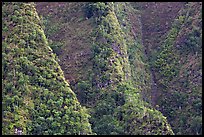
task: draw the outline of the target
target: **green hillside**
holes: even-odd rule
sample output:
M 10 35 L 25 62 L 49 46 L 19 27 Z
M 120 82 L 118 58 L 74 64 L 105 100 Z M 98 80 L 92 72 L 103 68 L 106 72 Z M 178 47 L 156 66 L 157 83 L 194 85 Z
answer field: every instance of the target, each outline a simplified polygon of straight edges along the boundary
M 143 40 L 149 60 L 153 80 L 156 85 L 156 91 L 152 90 L 152 105 L 158 105 L 158 109 L 166 116 L 175 134 L 184 134 L 189 135 L 202 134 L 202 13 L 202 2 L 197 2 L 181 3 L 183 2 L 175 3 L 170 2 L 164 3 L 157 2 L 155 3 L 134 3 L 134 8 L 141 10 L 142 17 L 141 19 L 143 26 Z
M 155 68 L 156 77 L 163 93 L 160 97 L 158 104 L 164 108 L 160 108 L 161 112 L 168 117 L 169 120 L 175 132 L 179 134 L 202 134 L 202 26 L 202 22 L 201 11 L 202 7 L 201 3 L 188 3 L 180 12 L 178 16 L 175 20 L 164 42 L 162 43 L 161 48 L 157 53 L 156 59 L 152 61 Z M 182 125 L 178 129 L 177 125 Z
M 3 113 L 2 134 L 16 134 L 15 130 L 21 130 L 24 134 L 33 135 L 31 134 L 43 135 L 47 134 L 51 135 L 60 134 L 92 134 L 88 120 L 88 115 L 85 110 L 78 101 L 75 94 L 70 88 L 64 77 L 63 73 L 52 50 L 49 46 L 43 30 L 41 26 L 41 22 L 36 11 L 34 3 L 3 3 L 2 9 L 3 13 L 2 22 L 3 20 L 2 31 L 3 29 L 2 53 L 3 58 L 2 63 L 2 90 L 3 88 L 2 97 L 2 111 Z
M 32 3 L 2 2 L 2 123 L 2 134 L 47 135 L 87 135 L 91 134 L 102 135 L 202 135 L 202 42 L 202 2 L 196 2 L 112 2 L 40 2 Z

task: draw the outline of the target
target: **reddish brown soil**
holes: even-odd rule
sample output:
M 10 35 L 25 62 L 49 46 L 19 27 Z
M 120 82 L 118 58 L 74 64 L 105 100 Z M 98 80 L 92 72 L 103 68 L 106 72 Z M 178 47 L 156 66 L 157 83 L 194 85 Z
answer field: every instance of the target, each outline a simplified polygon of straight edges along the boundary
M 169 31 L 174 20 L 177 16 L 178 15 L 178 11 L 184 6 L 185 2 L 143 2 L 139 4 L 143 7 L 142 17 L 141 19 L 143 27 L 143 43 L 146 48 L 148 54 L 151 53 L 151 49 L 155 49 L 163 39 L 166 33 Z
M 90 62 L 91 53 L 90 48 L 92 44 L 92 42 L 89 36 L 93 28 L 94 28 L 91 23 L 91 19 L 85 19 L 85 13 L 83 10 L 83 6 L 87 3 L 82 3 L 70 2 L 72 3 L 64 2 L 37 2 L 36 5 L 39 14 L 45 16 L 49 16 L 49 19 L 53 22 L 53 26 L 57 24 L 60 24 L 60 30 L 55 33 L 51 36 L 48 38 L 54 41 L 57 41 L 62 42 L 66 45 L 62 47 L 58 57 L 60 61 L 59 62 L 59 63 L 61 67 L 64 72 L 65 77 L 71 84 L 75 84 L 78 80 L 83 79 L 83 75 L 85 77 L 89 68 L 91 67 L 91 60 Z
M 171 26 L 174 20 L 177 16 L 179 11 L 185 3 L 183 2 L 141 2 L 143 3 L 138 3 L 142 8 L 142 14 L 141 18 L 142 26 L 142 38 L 145 49 L 145 54 L 146 52 L 147 57 L 151 57 L 152 50 L 155 50 L 160 44 L 165 37 L 164 37 L 168 32 L 171 28 Z M 154 70 L 151 68 L 151 95 L 151 102 L 154 107 L 157 104 L 158 98 L 161 94 L 157 82 Z

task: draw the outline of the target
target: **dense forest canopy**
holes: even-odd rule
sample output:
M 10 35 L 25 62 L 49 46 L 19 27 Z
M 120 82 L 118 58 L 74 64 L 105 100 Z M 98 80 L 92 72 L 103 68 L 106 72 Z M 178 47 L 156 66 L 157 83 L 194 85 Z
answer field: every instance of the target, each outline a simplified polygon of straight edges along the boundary
M 9 135 L 86 135 L 202 135 L 202 2 L 196 2 L 34 2 L 2 2 L 2 134 Z

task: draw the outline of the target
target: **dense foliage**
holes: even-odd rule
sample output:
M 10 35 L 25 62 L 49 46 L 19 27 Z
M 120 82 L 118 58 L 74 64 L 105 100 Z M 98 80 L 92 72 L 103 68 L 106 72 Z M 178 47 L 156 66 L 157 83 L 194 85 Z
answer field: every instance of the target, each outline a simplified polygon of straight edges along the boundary
M 202 37 L 202 3 L 196 2 L 176 3 L 120 2 L 59 2 L 50 3 L 46 2 L 28 3 L 2 2 L 2 134 L 49 135 L 81 135 L 85 134 L 112 135 L 145 135 L 202 134 Z
M 34 3 L 3 3 L 2 11 L 3 11 L 2 19 L 3 23 L 2 28 L 3 32 L 2 39 L 3 37 L 2 46 L 2 82 L 2 115 L 3 121 L 2 134 L 17 134 L 16 130 L 24 132 L 18 134 L 32 134 L 43 135 L 47 134 L 51 135 L 64 134 L 91 134 L 90 125 L 88 121 L 88 115 L 85 108 L 81 107 L 74 93 L 70 88 L 64 77 L 63 73 L 53 54 L 51 49 L 48 45 L 47 40 L 41 27 L 41 22 L 36 11 Z
M 135 87 L 139 89 L 141 93 L 144 100 L 150 102 L 151 98 L 150 86 L 151 82 L 150 78 L 151 78 L 149 67 L 147 60 L 147 58 L 144 53 L 144 47 L 142 41 L 142 28 L 141 19 L 140 21 L 141 16 L 138 10 L 133 9 L 129 2 L 123 3 L 124 2 L 120 3 L 115 3 L 115 10 L 114 10 L 118 19 L 118 21 L 123 32 L 123 36 L 125 41 L 127 45 L 127 51 L 128 59 L 130 67 L 131 75 L 128 75 L 128 80 L 131 80 L 134 86 Z
M 114 3 L 94 3 L 92 8 L 95 9 L 93 12 L 97 12 L 96 20 L 98 25 L 94 32 L 94 36 L 96 36 L 93 46 L 94 61 L 93 68 L 93 90 L 97 91 L 95 103 L 96 103 L 92 110 L 91 115 L 91 119 L 92 127 L 93 131 L 99 134 L 136 134 L 140 135 L 153 134 L 173 134 L 172 130 L 167 122 L 165 117 L 158 111 L 152 108 L 146 103 L 142 100 L 139 89 L 133 87 L 130 76 L 131 76 L 131 70 L 128 58 L 127 48 L 127 44 L 124 38 L 125 34 L 121 28 L 117 18 L 114 12 Z M 99 10 L 101 10 L 108 10 L 105 12 Z

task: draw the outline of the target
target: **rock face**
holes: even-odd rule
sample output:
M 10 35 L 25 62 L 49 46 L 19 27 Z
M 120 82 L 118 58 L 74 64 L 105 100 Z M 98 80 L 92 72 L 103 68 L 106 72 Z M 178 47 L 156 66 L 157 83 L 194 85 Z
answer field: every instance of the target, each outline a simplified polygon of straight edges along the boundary
M 43 135 L 47 134 L 51 135 L 70 134 L 91 134 L 91 128 L 88 119 L 88 114 L 78 101 L 74 92 L 70 88 L 64 77 L 63 73 L 52 50 L 49 46 L 42 27 L 42 23 L 36 11 L 34 3 L 22 3 L 4 2 L 2 8 L 2 22 L 3 20 L 2 29 L 2 58 L 3 56 L 2 65 L 2 90 L 3 88 L 2 95 L 2 134 L 13 134 L 36 135 Z

